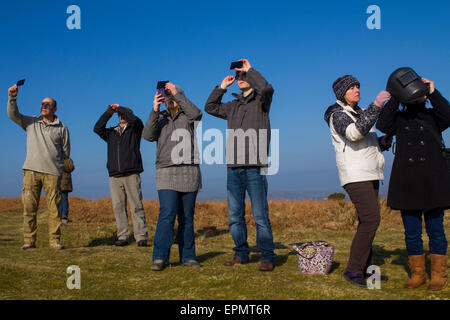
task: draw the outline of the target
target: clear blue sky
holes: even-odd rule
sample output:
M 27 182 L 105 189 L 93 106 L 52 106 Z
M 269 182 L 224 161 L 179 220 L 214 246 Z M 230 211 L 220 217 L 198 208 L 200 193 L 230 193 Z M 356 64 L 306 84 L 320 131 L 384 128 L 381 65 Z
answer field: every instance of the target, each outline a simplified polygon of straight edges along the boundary
M 270 197 L 316 197 L 343 191 L 339 184 L 329 130 L 323 119 L 324 110 L 336 100 L 330 86 L 336 78 L 345 74 L 354 74 L 361 82 L 361 106 L 366 107 L 385 86 L 389 74 L 398 67 L 411 66 L 421 75 L 434 81 L 445 97 L 450 98 L 450 21 L 450 3 L 446 1 L 184 1 L 0 1 L 0 37 L 3 43 L 0 52 L 0 87 L 4 91 L 0 96 L 0 124 L 5 133 L 0 158 L 1 163 L 0 196 L 19 196 L 22 188 L 22 168 L 26 151 L 26 133 L 6 116 L 7 88 L 21 78 L 28 79 L 19 94 L 19 110 L 25 115 L 39 115 L 41 99 L 50 95 L 58 101 L 58 115 L 71 132 L 72 155 L 76 168 L 73 176 L 75 195 L 91 198 L 110 196 L 106 164 L 106 143 L 93 133 L 93 126 L 108 104 L 115 103 L 130 107 L 145 122 L 150 112 L 157 80 L 169 80 L 183 88 L 190 99 L 202 110 L 210 91 L 227 75 L 230 62 L 242 58 L 248 58 L 253 67 L 261 72 L 275 89 L 271 112 L 272 129 L 280 129 L 280 172 L 268 178 Z M 213 197 L 226 198 L 226 171 L 224 165 L 202 166 L 204 191 L 199 195 L 200 200 Z M 156 198 L 154 175 L 155 143 L 142 141 L 141 149 L 145 170 L 142 176 L 143 198 Z M 368 30 L 366 8 L 374 3 L 381 8 L 381 30 Z M 67 30 L 67 6 L 75 4 L 81 8 L 81 30 Z M 225 131 L 226 122 L 204 113 L 202 129 L 215 128 Z M 385 181 L 381 192 L 386 192 L 393 157 L 389 151 L 386 156 Z M 239 91 L 234 84 L 224 98 L 230 101 L 230 93 Z M 445 141 L 450 146 L 450 134 L 445 132 Z M 108 124 L 115 125 L 116 118 Z

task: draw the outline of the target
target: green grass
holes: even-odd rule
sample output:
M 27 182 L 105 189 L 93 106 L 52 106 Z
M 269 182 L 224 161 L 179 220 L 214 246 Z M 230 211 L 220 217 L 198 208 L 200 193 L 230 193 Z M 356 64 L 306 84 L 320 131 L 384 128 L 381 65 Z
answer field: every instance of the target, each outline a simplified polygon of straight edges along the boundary
M 178 265 L 178 248 L 176 244 L 172 247 L 171 266 L 161 272 L 150 271 L 152 248 L 138 248 L 135 242 L 126 247 L 113 247 L 115 225 L 93 226 L 74 222 L 62 228 L 62 242 L 68 249 L 58 251 L 48 248 L 48 239 L 45 209 L 38 216 L 38 248 L 25 251 L 20 250 L 22 243 L 22 213 L 0 213 L 0 299 L 228 299 L 292 299 L 296 300 L 307 299 L 450 299 L 450 286 L 439 292 L 426 291 L 426 285 L 416 290 L 403 290 L 403 284 L 408 280 L 407 262 L 402 229 L 379 231 L 374 241 L 375 262 L 390 279 L 387 283 L 382 283 L 381 290 L 362 289 L 351 285 L 341 278 L 347 262 L 353 232 L 318 231 L 294 228 L 287 230 L 274 230 L 277 257 L 275 271 L 267 273 L 259 272 L 259 253 L 255 246 L 255 229 L 249 229 L 249 242 L 252 247 L 250 264 L 225 267 L 223 263 L 232 258 L 233 241 L 226 228 L 197 230 L 196 242 L 198 259 L 203 267 L 199 269 L 191 269 Z M 326 240 L 335 246 L 335 262 L 330 275 L 301 275 L 298 269 L 296 255 L 292 253 L 292 244 L 312 240 Z M 81 290 L 67 290 L 66 282 L 69 275 L 65 271 L 69 265 L 78 265 L 81 269 Z M 154 225 L 149 228 L 150 237 L 154 236 Z

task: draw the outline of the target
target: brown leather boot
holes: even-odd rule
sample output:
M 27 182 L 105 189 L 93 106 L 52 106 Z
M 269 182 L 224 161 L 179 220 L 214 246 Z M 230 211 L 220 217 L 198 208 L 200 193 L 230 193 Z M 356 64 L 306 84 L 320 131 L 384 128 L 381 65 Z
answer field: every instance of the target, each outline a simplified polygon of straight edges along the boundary
M 432 290 L 435 291 L 440 290 L 444 288 L 447 282 L 447 268 L 448 270 L 447 261 L 447 255 L 430 254 L 431 264 L 431 280 L 428 286 L 428 290 Z
M 405 288 L 410 289 L 414 289 L 419 287 L 422 285 L 426 282 L 425 263 L 425 255 L 423 254 L 421 255 L 414 255 L 408 256 L 409 263 L 408 263 L 411 273 L 411 278 L 404 286 Z

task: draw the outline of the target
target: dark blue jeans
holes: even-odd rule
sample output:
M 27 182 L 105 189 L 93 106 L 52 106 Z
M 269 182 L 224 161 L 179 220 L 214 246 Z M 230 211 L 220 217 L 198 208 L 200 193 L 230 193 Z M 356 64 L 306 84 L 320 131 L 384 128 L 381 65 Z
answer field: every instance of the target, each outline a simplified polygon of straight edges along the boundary
M 59 208 L 60 219 L 61 218 L 68 218 L 69 209 L 68 198 L 68 192 L 66 191 L 62 191 L 61 194 L 61 202 Z
M 227 168 L 227 190 L 229 221 L 229 229 L 235 244 L 233 249 L 235 253 L 234 257 L 237 257 L 246 263 L 249 259 L 249 254 L 250 250 L 247 240 L 247 229 L 245 219 L 245 198 L 246 190 L 250 197 L 252 211 L 256 226 L 256 241 L 258 249 L 261 251 L 261 261 L 268 261 L 272 262 L 275 258 L 273 236 L 269 219 L 269 212 L 267 198 L 267 192 L 268 186 L 266 176 L 260 174 L 260 168 L 254 167 L 240 167 L 236 168 Z
M 405 237 L 406 247 L 408 255 L 420 255 L 424 254 L 424 250 L 422 238 L 422 210 L 401 210 L 401 213 L 405 231 Z M 429 245 L 430 253 L 442 255 L 446 255 L 447 249 L 447 242 L 444 229 L 444 211 L 441 209 L 435 209 L 423 213 L 427 232 L 429 239 Z
M 192 260 L 196 260 L 195 247 L 194 220 L 194 215 L 197 192 L 193 192 L 185 193 L 172 190 L 158 190 L 160 208 L 153 246 L 153 260 L 162 260 L 169 263 L 170 249 L 173 243 L 175 217 L 178 217 L 178 227 L 177 236 L 179 251 L 180 262 Z

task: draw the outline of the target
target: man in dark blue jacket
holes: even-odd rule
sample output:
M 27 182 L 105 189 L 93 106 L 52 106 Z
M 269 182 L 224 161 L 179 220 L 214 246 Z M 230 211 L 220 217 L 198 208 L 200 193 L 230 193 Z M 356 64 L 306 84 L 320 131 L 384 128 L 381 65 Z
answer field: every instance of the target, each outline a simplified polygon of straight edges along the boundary
M 129 231 L 127 211 L 127 199 L 129 200 L 134 229 L 134 236 L 139 246 L 143 247 L 147 246 L 148 234 L 148 230 L 146 222 L 145 213 L 142 202 L 142 195 L 140 174 L 143 170 L 140 148 L 141 135 L 144 127 L 142 121 L 134 115 L 131 109 L 114 104 L 109 106 L 105 113 L 102 115 L 95 125 L 94 130 L 108 145 L 108 157 L 107 166 L 110 178 L 110 189 L 113 207 L 118 228 L 116 246 L 124 246 L 128 244 Z M 119 125 L 110 128 L 106 128 L 107 123 L 114 113 L 117 113 L 120 121 Z

